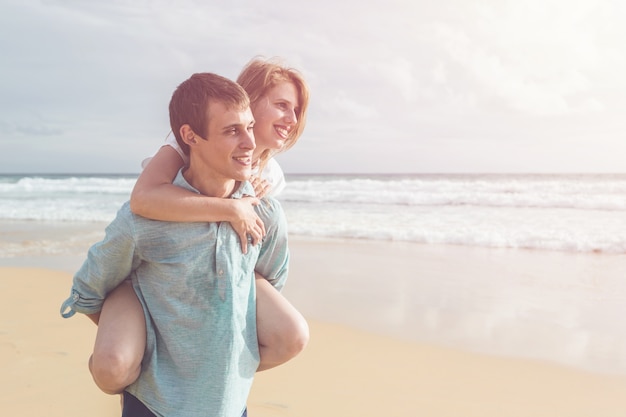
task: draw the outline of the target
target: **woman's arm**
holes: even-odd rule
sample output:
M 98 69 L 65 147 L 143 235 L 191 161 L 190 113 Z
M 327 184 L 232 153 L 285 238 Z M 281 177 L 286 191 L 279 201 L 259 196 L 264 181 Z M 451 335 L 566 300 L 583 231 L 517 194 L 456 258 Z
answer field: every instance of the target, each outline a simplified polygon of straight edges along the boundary
M 163 146 L 151 160 L 140 175 L 131 194 L 130 203 L 131 210 L 136 214 L 152 219 L 164 221 L 193 222 L 202 221 L 206 222 L 229 221 L 239 236 L 243 252 L 247 253 L 247 234 L 251 235 L 253 244 L 257 244 L 265 234 L 265 226 L 252 207 L 259 203 L 258 198 L 227 199 L 203 196 L 173 185 L 172 182 L 178 172 L 183 165 L 183 161 L 176 151 L 170 146 Z

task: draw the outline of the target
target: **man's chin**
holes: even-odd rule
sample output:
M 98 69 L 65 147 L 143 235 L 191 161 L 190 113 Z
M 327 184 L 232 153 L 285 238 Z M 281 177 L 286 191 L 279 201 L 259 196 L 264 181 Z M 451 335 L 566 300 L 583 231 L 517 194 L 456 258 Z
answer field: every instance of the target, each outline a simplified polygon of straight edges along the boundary
M 252 175 L 252 174 L 251 170 L 248 170 L 245 172 L 238 173 L 232 177 L 237 181 L 246 181 L 250 179 Z

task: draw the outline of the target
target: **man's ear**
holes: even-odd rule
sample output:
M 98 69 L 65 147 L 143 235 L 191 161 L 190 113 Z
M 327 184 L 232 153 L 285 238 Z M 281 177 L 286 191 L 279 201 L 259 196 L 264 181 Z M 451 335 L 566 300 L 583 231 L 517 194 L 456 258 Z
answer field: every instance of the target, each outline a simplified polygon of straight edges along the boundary
M 180 135 L 182 139 L 187 145 L 192 146 L 196 144 L 197 142 L 195 133 L 188 124 L 185 124 L 180 127 Z

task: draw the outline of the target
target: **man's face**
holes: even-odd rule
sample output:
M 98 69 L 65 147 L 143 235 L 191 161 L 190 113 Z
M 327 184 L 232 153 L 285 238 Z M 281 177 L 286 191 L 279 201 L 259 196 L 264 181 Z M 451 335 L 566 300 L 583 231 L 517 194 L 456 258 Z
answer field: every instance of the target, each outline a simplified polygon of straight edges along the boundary
M 229 109 L 222 103 L 217 101 L 209 103 L 209 123 L 206 140 L 198 140 L 199 146 L 194 149 L 197 157 L 195 160 L 202 163 L 203 168 L 216 179 L 233 179 L 239 181 L 247 180 L 251 176 L 252 158 L 255 142 L 253 133 L 254 119 L 250 109 L 239 110 Z

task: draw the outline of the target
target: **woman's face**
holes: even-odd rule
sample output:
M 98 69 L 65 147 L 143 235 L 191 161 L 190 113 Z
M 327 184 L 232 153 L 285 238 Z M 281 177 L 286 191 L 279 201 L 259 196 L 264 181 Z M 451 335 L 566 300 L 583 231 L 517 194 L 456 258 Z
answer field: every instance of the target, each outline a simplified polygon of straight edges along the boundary
M 252 106 L 253 115 L 255 119 L 254 134 L 256 141 L 256 148 L 253 155 L 258 158 L 262 152 L 269 149 L 274 150 L 280 150 L 284 145 L 292 129 L 296 127 L 297 123 L 296 109 L 299 107 L 297 90 L 294 84 L 290 82 L 282 82 L 269 89 L 266 94 L 260 97 Z

